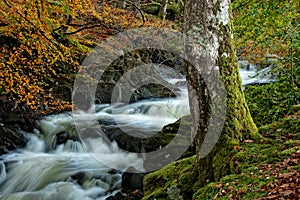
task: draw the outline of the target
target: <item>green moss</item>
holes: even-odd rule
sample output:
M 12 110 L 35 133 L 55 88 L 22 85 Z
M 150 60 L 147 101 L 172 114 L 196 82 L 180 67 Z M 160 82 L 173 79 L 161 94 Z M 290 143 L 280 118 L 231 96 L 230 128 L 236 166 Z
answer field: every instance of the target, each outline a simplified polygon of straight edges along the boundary
M 300 171 L 300 165 L 296 165 L 298 166 L 292 166 L 292 169 L 294 169 L 298 171 Z
M 221 73 L 226 88 L 227 100 L 227 106 L 226 115 L 227 115 L 225 127 L 226 128 L 225 132 L 234 138 L 254 138 L 258 137 L 257 132 L 257 128 L 252 118 L 247 104 L 244 95 L 241 85 L 241 80 L 238 69 L 236 53 L 234 47 L 234 42 L 230 34 L 233 26 L 232 21 L 227 25 L 221 27 L 220 33 L 223 34 L 225 33 L 228 34 L 225 40 L 220 43 L 219 55 L 222 55 L 225 51 L 229 56 L 219 56 L 217 64 L 218 66 L 222 66 Z M 232 14 L 230 13 L 232 20 Z
M 218 180 L 224 175 L 226 175 L 230 173 L 230 169 L 227 160 L 232 156 L 232 152 L 227 149 L 227 148 L 225 149 L 219 149 L 220 152 L 213 158 L 213 162 L 212 165 L 215 170 L 216 170 L 214 174 L 214 180 Z
M 300 149 L 299 147 L 295 147 L 293 148 L 287 149 L 281 152 L 280 151 L 280 155 L 285 156 L 289 156 L 296 152 L 296 151 Z
M 191 125 L 192 121 L 190 115 L 186 116 L 185 116 L 173 123 L 165 126 L 163 129 L 152 137 L 144 139 L 141 140 L 144 149 L 147 152 L 153 151 L 165 146 L 170 143 L 171 140 L 174 140 L 174 137 L 177 136 L 178 139 L 176 139 L 176 144 L 185 146 L 189 146 L 190 144 L 190 138 L 187 142 L 187 140 L 186 136 L 181 135 L 175 135 L 178 133 L 179 127 L 182 132 L 191 132 Z M 185 153 L 189 154 L 189 151 Z
M 281 75 L 278 81 L 274 83 L 266 85 L 254 86 L 246 86 L 245 91 L 245 96 L 251 113 L 253 117 L 254 122 L 256 123 L 258 127 L 275 122 L 282 118 L 287 114 L 291 114 L 294 113 L 299 112 L 299 105 L 294 105 L 295 103 L 294 99 L 300 99 L 300 92 L 294 94 L 294 92 L 290 86 L 290 78 L 285 75 Z M 289 73 L 285 69 L 282 74 Z
M 259 132 L 264 135 L 275 136 L 284 136 L 288 134 L 296 134 L 295 137 L 299 139 L 300 139 L 300 114 L 298 111 L 299 114 L 297 114 L 291 115 L 281 119 L 278 121 L 271 123 L 271 124 L 260 127 L 260 128 Z
M 161 188 L 159 188 L 152 193 L 148 195 L 143 197 L 143 200 L 159 199 L 162 200 L 170 200 L 170 198 L 168 198 L 168 196 L 167 191 Z
M 276 178 L 271 176 L 273 172 L 263 168 L 263 166 L 271 166 L 278 162 L 280 162 L 284 159 L 289 157 L 295 151 L 293 147 L 287 151 L 283 149 L 286 148 L 284 143 L 277 142 L 270 144 L 266 144 L 260 143 L 242 144 L 240 148 L 240 152 L 238 153 L 232 158 L 231 163 L 233 165 L 233 169 L 235 169 L 235 173 L 225 176 L 216 182 L 211 183 L 200 188 L 195 192 L 193 196 L 193 200 L 212 199 L 230 199 L 234 197 L 238 199 L 255 199 L 261 197 L 267 196 L 267 191 L 262 191 L 261 188 L 269 183 L 273 182 Z M 293 143 L 291 141 L 287 143 Z
M 277 171 L 276 163 L 281 163 L 284 159 L 288 159 L 294 153 L 300 149 L 300 144 L 299 135 L 291 133 L 287 135 L 275 134 L 276 138 L 260 138 L 256 140 L 241 142 L 236 141 L 231 143 L 238 147 L 231 151 L 229 156 L 222 153 L 229 152 L 225 149 L 223 152 L 219 147 L 220 152 L 214 157 L 213 162 L 214 166 L 211 168 L 228 169 L 225 165 L 229 165 L 229 170 L 225 173 L 230 175 L 220 177 L 220 181 L 209 182 L 203 186 L 203 181 L 199 179 L 198 174 L 194 167 L 196 156 L 177 161 L 156 172 L 147 175 L 145 179 L 145 199 L 168 199 L 168 189 L 173 188 L 178 188 L 180 192 L 180 196 L 184 199 L 202 200 L 205 199 L 229 199 L 234 196 L 238 199 L 255 199 L 267 196 L 267 191 L 262 191 L 261 188 L 270 183 L 275 181 L 274 171 L 268 169 L 270 167 Z M 284 120 L 298 119 L 299 115 L 294 115 L 293 118 L 285 118 L 275 123 L 280 125 L 284 133 L 290 132 L 285 130 L 296 130 L 291 127 L 289 123 L 283 123 Z M 284 167 L 280 172 L 286 174 L 289 170 Z M 292 169 L 298 170 L 300 166 L 293 166 Z M 227 158 L 227 164 L 224 164 L 224 158 Z M 270 131 L 272 126 L 269 126 L 269 129 L 264 131 Z M 214 176 L 218 176 L 218 173 L 214 173 Z M 289 137 L 295 137 L 291 139 L 286 139 Z
M 152 2 L 143 6 L 143 11 L 144 11 L 149 14 L 156 15 L 158 15 L 160 8 L 161 4 L 156 2 Z
M 293 105 L 290 109 L 288 113 L 290 115 L 300 115 L 300 104 L 296 105 Z
M 191 183 L 195 182 L 197 177 L 194 175 L 193 168 L 195 161 L 196 156 L 191 156 L 193 157 L 186 158 L 175 162 L 159 170 L 149 174 L 145 176 L 144 181 L 144 196 L 143 200 L 157 198 L 157 194 L 164 198 L 169 197 L 167 192 L 169 188 L 176 186 L 180 191 L 180 195 L 184 197 L 189 197 L 193 192 L 191 186 L 190 188 Z

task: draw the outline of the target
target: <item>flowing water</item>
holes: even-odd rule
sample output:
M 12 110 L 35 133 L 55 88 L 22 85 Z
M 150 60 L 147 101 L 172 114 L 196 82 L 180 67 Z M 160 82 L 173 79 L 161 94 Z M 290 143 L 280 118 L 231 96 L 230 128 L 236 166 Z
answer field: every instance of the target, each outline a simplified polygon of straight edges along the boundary
M 0 157 L 0 199 L 19 200 L 44 200 L 72 200 L 105 199 L 119 191 L 121 187 L 122 176 L 122 172 L 129 168 L 133 168 L 138 171 L 143 172 L 143 158 L 127 153 L 118 147 L 116 142 L 106 142 L 100 137 L 94 137 L 90 141 L 83 143 L 80 142 L 80 137 L 77 133 L 72 112 L 63 114 L 47 116 L 37 122 L 37 129 L 34 130 L 35 134 L 29 133 L 24 133 L 29 140 L 25 148 L 13 151 Z M 114 107 L 108 104 L 95 105 L 95 114 L 82 114 L 79 118 L 83 121 L 85 126 L 93 127 L 93 121 L 89 125 L 89 120 L 93 118 L 109 127 L 119 126 L 126 131 L 140 132 L 146 135 L 153 134 L 162 129 L 167 124 L 174 122 L 181 117 L 189 114 L 189 109 L 186 86 L 184 77 L 180 76 L 172 77 L 166 77 L 162 75 L 168 82 L 174 85 L 180 85 L 177 93 L 177 97 L 160 99 L 149 99 L 130 104 L 128 107 L 120 105 Z M 257 74 L 257 69 L 241 69 L 241 76 L 243 80 L 243 84 L 247 84 L 255 82 L 256 77 L 248 77 Z M 118 170 L 112 169 L 111 165 L 118 166 Z
M 270 83 L 276 81 L 276 77 L 271 73 L 271 67 L 267 67 L 259 70 L 254 64 L 249 63 L 246 61 L 239 61 L 240 73 L 240 75 L 242 79 L 242 85 L 261 84 L 265 84 Z

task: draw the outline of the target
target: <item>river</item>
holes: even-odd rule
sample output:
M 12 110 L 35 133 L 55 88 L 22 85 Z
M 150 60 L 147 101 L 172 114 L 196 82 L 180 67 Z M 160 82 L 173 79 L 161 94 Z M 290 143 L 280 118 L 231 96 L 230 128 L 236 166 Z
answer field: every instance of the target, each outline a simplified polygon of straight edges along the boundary
M 82 138 L 77 133 L 73 113 L 64 113 L 60 114 L 47 116 L 38 121 L 34 133 L 24 133 L 28 140 L 26 147 L 22 149 L 18 149 L 0 157 L 0 199 L 15 200 L 61 200 L 103 200 L 119 192 L 121 188 L 122 178 L 122 171 L 132 168 L 139 172 L 143 172 L 143 158 L 125 151 L 119 148 L 116 142 L 108 142 L 102 137 L 93 137 L 93 139 Z M 133 103 L 126 107 L 119 105 L 117 107 L 107 104 L 103 104 L 95 105 L 95 114 L 84 113 L 80 116 L 80 120 L 84 121 L 85 127 L 88 123 L 88 128 L 93 129 L 93 121 L 89 125 L 89 120 L 93 118 L 100 122 L 100 125 L 107 128 L 121 127 L 124 131 L 139 133 L 148 137 L 154 134 L 164 126 L 174 122 L 181 117 L 189 114 L 189 110 L 187 90 L 184 83 L 186 78 L 182 77 L 163 77 L 170 83 L 178 86 L 177 97 L 158 99 L 148 99 Z M 267 83 L 271 79 L 264 77 L 251 77 L 259 72 L 254 66 L 247 68 L 241 68 L 240 73 L 243 80 L 243 85 L 257 83 Z M 264 69 L 261 74 L 268 70 Z M 83 144 L 82 139 L 86 140 Z

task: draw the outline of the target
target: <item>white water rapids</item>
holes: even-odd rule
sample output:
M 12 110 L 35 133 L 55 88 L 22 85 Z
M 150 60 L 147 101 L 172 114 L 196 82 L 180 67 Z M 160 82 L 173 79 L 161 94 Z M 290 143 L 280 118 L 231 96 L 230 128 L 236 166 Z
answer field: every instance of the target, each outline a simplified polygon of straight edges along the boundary
M 25 133 L 28 140 L 26 147 L 22 149 L 18 149 L 0 157 L 0 200 L 90 200 L 92 199 L 103 200 L 120 190 L 121 186 L 121 182 L 122 170 L 132 167 L 139 171 L 143 171 L 143 159 L 127 153 L 119 149 L 117 143 L 113 142 L 108 144 L 100 138 L 94 138 L 84 145 L 80 141 L 69 140 L 61 145 L 57 143 L 57 134 L 62 133 L 66 133 L 73 139 L 78 139 L 72 113 L 64 113 L 66 114 L 53 115 L 45 117 L 38 121 L 39 131 L 36 129 L 35 134 Z M 174 122 L 181 117 L 189 114 L 189 108 L 186 88 L 181 87 L 177 98 L 150 99 L 130 104 L 128 110 L 119 105 L 119 114 L 115 115 L 111 112 L 112 107 L 108 104 L 98 105 L 95 108 L 96 112 L 93 117 L 108 124 L 117 119 L 120 126 L 134 130 L 157 133 L 165 125 Z M 241 69 L 241 76 L 245 84 L 253 83 L 258 79 L 247 76 L 257 74 L 257 69 Z M 185 81 L 184 77 L 173 77 L 166 80 L 170 83 L 174 85 Z M 82 116 L 82 120 L 86 123 L 92 117 L 87 114 Z M 111 168 L 110 165 L 118 166 L 118 171 Z M 90 145 L 88 149 L 86 144 Z

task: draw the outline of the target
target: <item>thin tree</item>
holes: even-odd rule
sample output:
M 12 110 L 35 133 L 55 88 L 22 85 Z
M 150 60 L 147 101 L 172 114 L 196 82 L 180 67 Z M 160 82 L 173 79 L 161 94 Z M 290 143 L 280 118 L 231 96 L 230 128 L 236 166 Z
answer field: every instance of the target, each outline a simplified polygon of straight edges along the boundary
M 163 19 L 165 19 L 167 12 L 166 14 L 167 8 L 168 0 L 162 0 L 162 1 L 159 12 L 158 16 L 162 18 Z

